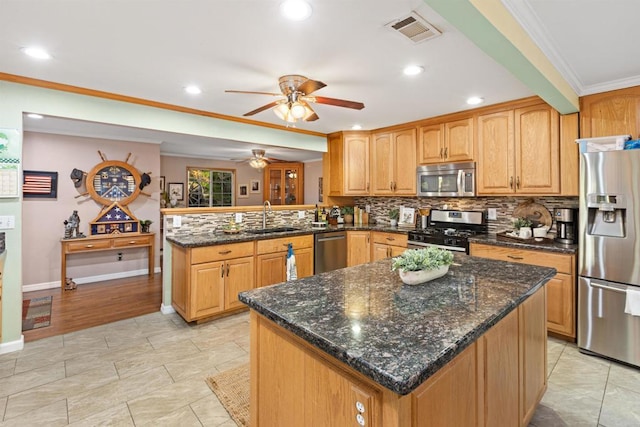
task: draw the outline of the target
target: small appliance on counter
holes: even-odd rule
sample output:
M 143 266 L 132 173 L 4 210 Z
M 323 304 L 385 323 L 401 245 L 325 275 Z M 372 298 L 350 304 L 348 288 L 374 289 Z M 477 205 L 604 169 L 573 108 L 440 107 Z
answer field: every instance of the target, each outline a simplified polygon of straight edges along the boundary
M 557 232 L 555 240 L 558 243 L 566 245 L 574 244 L 578 244 L 578 210 L 574 208 L 556 208 L 554 211 L 554 218 L 556 222 L 556 226 Z

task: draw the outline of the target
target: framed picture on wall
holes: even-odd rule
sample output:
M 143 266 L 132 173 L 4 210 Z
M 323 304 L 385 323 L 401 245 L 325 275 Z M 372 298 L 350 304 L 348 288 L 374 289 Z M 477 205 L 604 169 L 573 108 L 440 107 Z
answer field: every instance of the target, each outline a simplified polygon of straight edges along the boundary
M 251 180 L 250 189 L 251 193 L 260 193 L 260 181 L 258 180 Z
M 319 185 L 318 192 L 319 190 L 318 196 L 318 200 L 319 202 L 323 202 L 323 177 L 319 177 L 318 179 L 319 181 Z
M 241 184 L 240 186 L 239 184 L 238 194 L 238 198 L 247 198 L 249 197 L 248 190 L 248 185 L 246 184 Z
M 170 198 L 174 198 L 179 201 L 185 200 L 184 199 L 184 184 L 182 183 L 169 183 L 168 193 Z
M 161 176 L 159 177 L 160 191 L 163 192 L 165 191 L 165 176 Z

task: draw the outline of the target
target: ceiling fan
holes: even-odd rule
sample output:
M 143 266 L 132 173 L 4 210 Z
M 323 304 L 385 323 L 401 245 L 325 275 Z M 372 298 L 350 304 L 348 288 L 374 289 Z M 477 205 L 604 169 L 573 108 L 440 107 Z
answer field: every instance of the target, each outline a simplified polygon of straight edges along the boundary
M 286 75 L 279 78 L 280 93 L 231 90 L 224 91 L 230 93 L 258 94 L 282 97 L 284 98 L 277 100 L 244 114 L 244 116 L 251 116 L 274 107 L 273 111 L 281 119 L 294 124 L 297 120 L 307 121 L 314 121 L 319 118 L 310 105 L 312 103 L 324 104 L 360 110 L 364 108 L 364 104 L 360 102 L 351 101 L 333 98 L 314 96 L 310 94 L 326 86 L 326 84 L 316 80 L 312 80 L 300 75 Z
M 251 167 L 258 169 L 262 169 L 271 163 L 277 162 L 281 162 L 284 160 L 267 157 L 265 155 L 265 150 L 261 149 L 252 149 L 252 156 L 248 158 L 241 160 L 237 160 L 242 163 L 248 162 Z

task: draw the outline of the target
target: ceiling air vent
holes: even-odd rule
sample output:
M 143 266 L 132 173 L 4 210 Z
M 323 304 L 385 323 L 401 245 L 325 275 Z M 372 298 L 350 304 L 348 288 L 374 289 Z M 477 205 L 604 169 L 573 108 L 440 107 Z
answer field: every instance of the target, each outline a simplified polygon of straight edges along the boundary
M 386 27 L 395 32 L 400 34 L 415 43 L 419 43 L 434 37 L 441 35 L 441 32 L 415 12 L 411 12 L 409 16 L 392 22 L 386 25 Z

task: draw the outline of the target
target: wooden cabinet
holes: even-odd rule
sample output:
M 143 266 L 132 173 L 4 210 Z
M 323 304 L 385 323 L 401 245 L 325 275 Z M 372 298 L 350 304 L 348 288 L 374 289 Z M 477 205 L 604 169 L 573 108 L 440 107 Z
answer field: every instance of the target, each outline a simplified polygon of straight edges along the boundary
M 245 307 L 237 300 L 237 293 L 254 288 L 254 246 L 253 242 L 233 244 L 193 248 L 183 248 L 172 244 L 172 305 L 183 318 L 188 321 L 201 320 L 225 312 Z
M 403 253 L 407 248 L 407 235 L 405 234 L 382 232 L 371 232 L 372 247 L 371 248 L 371 260 L 375 261 L 386 258 L 397 256 Z
M 264 200 L 268 200 L 273 205 L 299 205 L 304 204 L 304 181 L 303 177 L 304 171 L 304 165 L 301 163 L 273 163 L 264 168 Z
M 296 259 L 296 263 L 298 278 L 307 277 L 313 275 L 314 264 L 313 247 L 313 235 L 306 235 L 264 240 L 258 240 L 256 243 L 256 287 L 260 287 L 282 282 L 286 281 L 286 259 L 288 244 L 292 244 Z
M 419 163 L 424 164 L 428 164 L 446 162 L 451 162 L 472 161 L 474 157 L 474 136 L 473 117 L 461 119 L 460 120 L 420 127 L 419 132 Z
M 370 192 L 370 138 L 368 133 L 362 132 L 341 132 L 329 135 L 328 140 L 328 144 L 330 172 L 329 183 L 329 196 L 347 196 L 368 195 Z
M 470 255 L 493 259 L 556 268 L 557 274 L 546 284 L 547 306 L 547 330 L 551 332 L 569 339 L 575 342 L 576 334 L 576 288 L 575 255 L 538 251 L 472 243 L 470 243 Z
M 585 96 L 580 98 L 580 137 L 583 138 L 619 135 L 632 135 L 633 139 L 640 135 L 640 86 L 633 87 Z
M 416 167 L 417 163 L 416 130 L 413 128 L 404 130 L 373 135 L 371 146 L 371 195 L 407 195 L 416 196 Z
M 545 103 L 511 110 L 497 112 L 478 116 L 477 145 L 476 157 L 478 161 L 477 181 L 479 194 L 558 194 L 560 190 L 560 178 L 559 117 L 558 113 Z
M 367 263 L 371 261 L 371 232 L 367 231 L 347 231 L 347 266 L 349 267 Z

